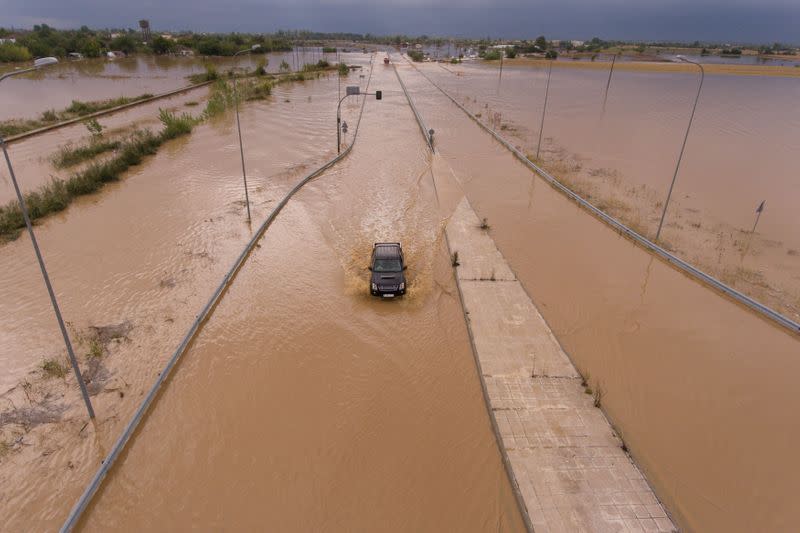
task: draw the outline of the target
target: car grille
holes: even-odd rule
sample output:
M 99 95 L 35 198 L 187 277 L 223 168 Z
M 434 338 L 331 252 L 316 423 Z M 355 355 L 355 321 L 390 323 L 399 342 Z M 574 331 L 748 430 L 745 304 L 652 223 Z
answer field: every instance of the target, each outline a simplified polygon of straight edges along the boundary
M 379 285 L 379 290 L 386 292 L 389 291 L 396 291 L 399 289 L 399 285 Z

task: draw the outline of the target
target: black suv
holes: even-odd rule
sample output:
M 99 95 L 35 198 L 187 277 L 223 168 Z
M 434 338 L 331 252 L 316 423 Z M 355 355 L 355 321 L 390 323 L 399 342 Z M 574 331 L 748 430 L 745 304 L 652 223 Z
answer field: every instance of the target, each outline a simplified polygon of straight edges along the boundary
M 371 272 L 370 291 L 373 296 L 380 296 L 389 298 L 406 294 L 406 282 L 404 274 L 406 267 L 400 243 L 374 243 L 370 268 Z

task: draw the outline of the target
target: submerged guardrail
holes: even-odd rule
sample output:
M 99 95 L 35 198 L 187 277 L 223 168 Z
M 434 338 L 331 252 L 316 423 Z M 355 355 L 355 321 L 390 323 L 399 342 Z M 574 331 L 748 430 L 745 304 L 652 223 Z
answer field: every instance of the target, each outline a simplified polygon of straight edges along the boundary
M 361 108 L 352 141 L 343 152 L 300 180 L 275 207 L 258 229 L 225 276 L 189 329 L 146 396 L 81 496 L 75 504 L 60 530 L 63 533 L 71 531 L 77 524 L 110 470 L 144 418 L 147 412 L 170 375 L 185 352 L 213 311 L 250 254 L 271 224 L 293 195 L 305 185 L 348 155 L 356 141 L 367 97 L 365 95 Z M 368 90 L 373 71 L 371 62 L 370 74 L 366 86 Z
M 598 208 L 560 182 L 545 170 L 528 159 L 524 154 L 494 130 L 482 122 L 447 92 L 411 62 L 407 60 L 410 65 L 481 127 L 495 138 L 499 143 L 512 152 L 515 157 L 555 188 L 619 232 L 695 279 L 716 289 L 732 299 L 796 334 L 800 333 L 800 324 L 746 295 L 740 292 L 678 257 L 656 244 Z

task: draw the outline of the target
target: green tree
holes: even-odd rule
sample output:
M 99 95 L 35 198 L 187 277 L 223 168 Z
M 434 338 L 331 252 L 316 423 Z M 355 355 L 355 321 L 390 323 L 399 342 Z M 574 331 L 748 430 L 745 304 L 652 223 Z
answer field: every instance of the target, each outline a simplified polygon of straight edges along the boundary
M 31 54 L 27 48 L 13 43 L 0 44 L 0 62 L 16 62 L 27 61 L 31 59 Z
M 101 54 L 101 44 L 93 37 L 84 40 L 80 48 L 80 52 L 87 57 L 99 57 Z
M 512 47 L 507 47 L 505 50 L 505 54 L 507 58 L 512 59 L 516 57 L 517 56 L 517 52 L 516 48 Z
M 154 53 L 160 55 L 170 53 L 174 49 L 175 43 L 171 40 L 165 38 L 161 36 L 156 36 L 152 41 L 150 45 Z
M 133 35 L 129 34 L 124 34 L 126 35 L 121 35 L 113 39 L 110 43 L 110 48 L 115 51 L 121 51 L 127 54 L 130 54 L 136 51 L 137 46 L 137 42 Z
M 539 49 L 543 51 L 547 49 L 547 41 L 545 37 L 546 36 L 540 35 L 542 36 L 537 37 L 534 43 Z

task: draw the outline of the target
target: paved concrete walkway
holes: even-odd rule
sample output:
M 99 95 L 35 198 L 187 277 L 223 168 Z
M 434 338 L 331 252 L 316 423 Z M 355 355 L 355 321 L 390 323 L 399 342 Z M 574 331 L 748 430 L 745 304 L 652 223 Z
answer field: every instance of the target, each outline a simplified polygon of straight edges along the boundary
M 500 432 L 502 442 L 534 528 L 536 532 L 587 531 L 597 532 L 676 531 L 644 477 L 628 455 L 600 409 L 594 406 L 593 396 L 585 392 L 581 378 L 561 348 L 550 329 L 496 247 L 489 231 L 481 229 L 478 218 L 465 197 L 456 208 L 446 227 L 450 249 L 459 255 L 458 280 L 490 406 Z

